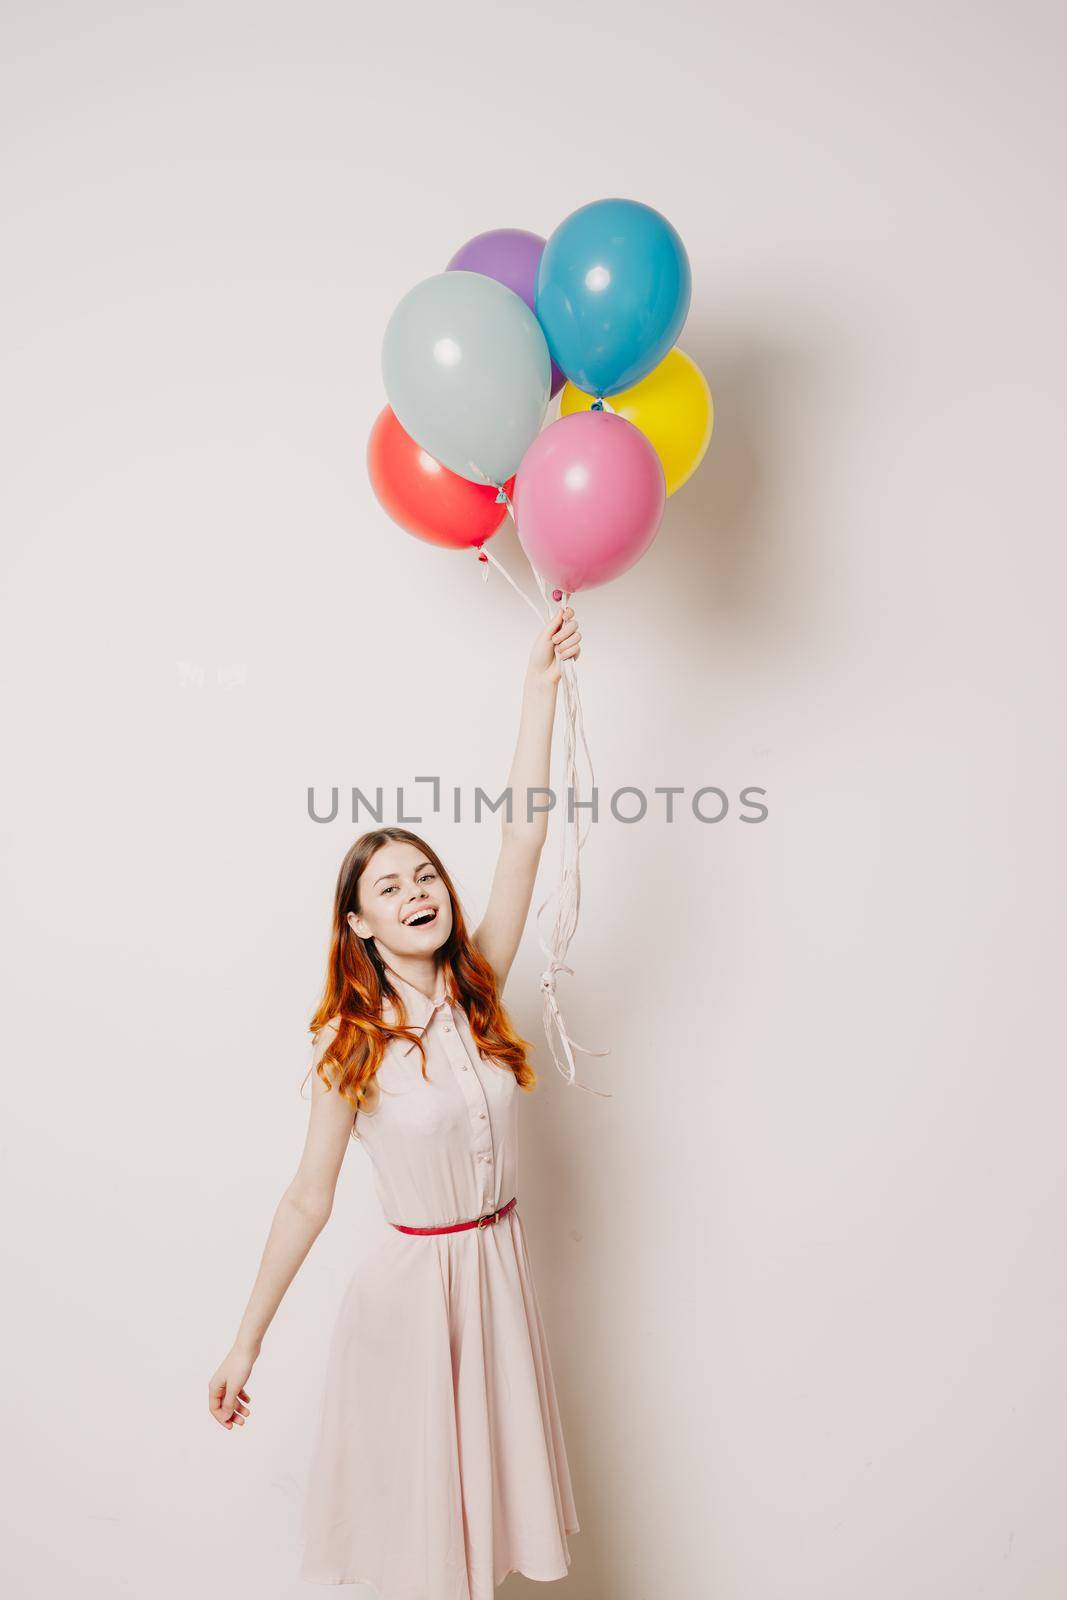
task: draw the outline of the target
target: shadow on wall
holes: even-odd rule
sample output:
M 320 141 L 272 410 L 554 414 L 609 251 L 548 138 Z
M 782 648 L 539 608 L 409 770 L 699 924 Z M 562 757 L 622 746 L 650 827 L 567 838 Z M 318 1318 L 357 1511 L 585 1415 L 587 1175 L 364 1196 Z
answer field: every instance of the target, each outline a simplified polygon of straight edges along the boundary
M 617 1097 L 601 1101 L 562 1084 L 544 1042 L 539 1011 L 522 997 L 521 1016 L 541 1080 L 527 1119 L 523 1155 L 535 1272 L 545 1302 L 582 1530 L 572 1546 L 577 1597 L 619 1593 L 628 1581 L 610 1531 L 620 1518 L 640 1520 L 645 1510 L 610 1464 L 615 1451 L 643 1443 L 651 1473 L 658 1444 L 647 1353 L 632 1335 L 618 1333 L 619 1306 L 606 1303 L 601 1285 L 625 1281 L 648 1193 L 633 1178 L 643 1159 L 628 1121 L 649 1063 L 676 1045 L 650 1010 L 647 1026 L 615 1002 L 628 993 L 667 995 L 685 968 L 686 950 L 672 947 L 669 922 L 662 924 L 664 870 L 692 854 L 684 828 L 649 849 L 628 850 L 624 829 L 592 828 L 581 861 L 597 857 L 596 931 L 581 925 L 572 950 L 577 979 L 563 978 L 559 992 L 564 1015 L 579 1041 L 612 1051 L 603 1061 L 578 1054 L 578 1078 Z M 682 782 L 694 771 L 710 783 L 720 775 L 703 759 L 714 738 L 714 707 L 729 698 L 729 673 L 743 670 L 738 656 L 803 625 L 788 570 L 794 526 L 786 499 L 788 472 L 775 447 L 797 406 L 797 388 L 808 369 L 799 352 L 707 327 L 690 329 L 681 344 L 706 373 L 716 406 L 712 442 L 697 472 L 667 503 L 661 530 L 646 556 L 616 582 L 626 627 L 617 627 L 605 588 L 596 592 L 598 648 L 603 648 L 608 668 L 590 669 L 587 720 L 602 803 L 611 784 L 597 732 L 612 697 L 625 693 L 632 718 L 615 731 L 615 752 L 628 763 L 613 774 L 622 781 Z M 629 659 L 635 613 L 650 612 L 649 646 L 685 688 L 669 708 L 649 663 Z M 530 571 L 512 528 L 506 529 L 508 566 L 524 582 Z M 577 1149 L 597 1149 L 597 1182 L 591 1186 L 575 1166 Z M 683 760 L 679 755 L 682 724 L 694 731 Z M 515 1593 L 533 1593 L 537 1585 L 515 1577 Z M 534 899 L 537 905 L 555 877 L 555 854 L 550 874 Z M 597 1362 L 595 1349 L 612 1349 L 612 1361 Z M 582 1352 L 574 1351 L 573 1329 L 581 1329 Z M 610 854 L 618 870 L 602 871 Z
M 681 343 L 709 379 L 715 407 L 713 436 L 707 453 L 693 477 L 668 500 L 663 527 L 651 552 L 662 588 L 668 591 L 676 622 L 684 633 L 686 621 L 699 623 L 698 634 L 713 621 L 733 635 L 779 633 L 799 624 L 788 576 L 792 522 L 784 494 L 785 465 L 776 446 L 791 417 L 795 424 L 797 377 L 808 365 L 800 350 L 733 333 L 726 335 L 711 327 L 692 327 Z M 664 541 L 671 553 L 665 560 Z

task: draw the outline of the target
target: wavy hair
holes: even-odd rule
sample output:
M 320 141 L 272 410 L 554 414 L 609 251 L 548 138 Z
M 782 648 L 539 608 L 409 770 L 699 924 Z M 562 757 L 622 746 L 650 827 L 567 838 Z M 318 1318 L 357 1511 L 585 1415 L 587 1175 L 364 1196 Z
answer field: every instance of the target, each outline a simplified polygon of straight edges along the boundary
M 479 1052 L 512 1071 L 520 1088 L 531 1092 L 538 1079 L 526 1055 L 531 1043 L 515 1032 L 500 1000 L 494 970 L 469 937 L 454 885 L 436 852 L 418 835 L 401 827 L 387 826 L 365 832 L 353 843 L 341 863 L 335 891 L 327 972 L 322 996 L 309 1025 L 315 1040 L 326 1025 L 336 1023 L 336 1033 L 313 1068 L 328 1088 L 334 1088 L 359 1111 L 363 1106 L 390 1039 L 398 1037 L 416 1041 L 422 1056 L 422 1076 L 426 1078 L 426 1051 L 420 1036 L 411 1030 L 402 998 L 393 985 L 373 940 L 358 936 L 347 921 L 349 913 L 361 914 L 357 885 L 373 854 L 387 842 L 408 842 L 426 853 L 447 889 L 452 909 L 452 931 L 436 958 L 445 967 L 445 981 L 451 1002 L 462 1005 Z M 382 1006 L 387 997 L 396 1008 L 397 1023 L 383 1021 Z

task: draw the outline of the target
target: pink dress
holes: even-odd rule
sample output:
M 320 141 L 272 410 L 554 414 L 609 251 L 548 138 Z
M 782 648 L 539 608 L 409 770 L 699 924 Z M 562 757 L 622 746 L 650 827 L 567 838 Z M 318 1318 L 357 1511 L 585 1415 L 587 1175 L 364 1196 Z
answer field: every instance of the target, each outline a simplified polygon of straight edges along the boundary
M 520 1215 L 517 1131 L 519 1090 L 511 1070 L 480 1056 L 463 1009 L 428 997 L 390 971 L 407 1007 L 409 1027 L 424 1030 L 428 1083 L 416 1044 L 392 1039 L 378 1073 L 373 1109 L 359 1111 L 355 1131 L 372 1161 L 375 1186 L 387 1221 L 431 1227 L 486 1215 L 518 1194 L 519 1204 L 500 1221 L 480 1229 L 420 1237 L 392 1229 L 349 1283 L 339 1309 L 327 1360 L 324 1394 L 303 1502 L 301 1579 L 320 1584 L 367 1583 L 385 1600 L 491 1600 L 495 1586 L 513 1571 L 541 1581 L 564 1578 L 571 1561 L 566 1535 L 579 1531 L 549 1354 Z

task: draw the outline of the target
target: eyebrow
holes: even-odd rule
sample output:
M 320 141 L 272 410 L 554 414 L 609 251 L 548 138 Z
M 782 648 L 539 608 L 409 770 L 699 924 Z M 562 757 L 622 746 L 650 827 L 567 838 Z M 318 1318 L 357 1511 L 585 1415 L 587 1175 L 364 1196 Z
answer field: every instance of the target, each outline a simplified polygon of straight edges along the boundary
M 375 880 L 373 887 L 387 879 L 399 876 L 396 872 L 383 875 Z M 417 873 L 423 866 L 433 866 L 432 863 L 424 859 L 418 863 L 413 870 Z

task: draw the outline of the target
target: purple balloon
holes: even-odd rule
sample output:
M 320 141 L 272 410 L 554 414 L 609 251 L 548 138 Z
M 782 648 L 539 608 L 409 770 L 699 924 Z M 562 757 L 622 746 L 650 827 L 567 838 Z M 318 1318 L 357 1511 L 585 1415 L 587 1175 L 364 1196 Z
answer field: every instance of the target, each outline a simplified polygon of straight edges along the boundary
M 461 246 L 448 263 L 445 270 L 475 272 L 495 279 L 521 297 L 535 315 L 534 300 L 538 266 L 547 240 L 536 234 L 522 229 L 495 229 L 477 235 Z M 551 395 L 555 396 L 566 381 L 565 375 L 553 361 L 551 368 Z

